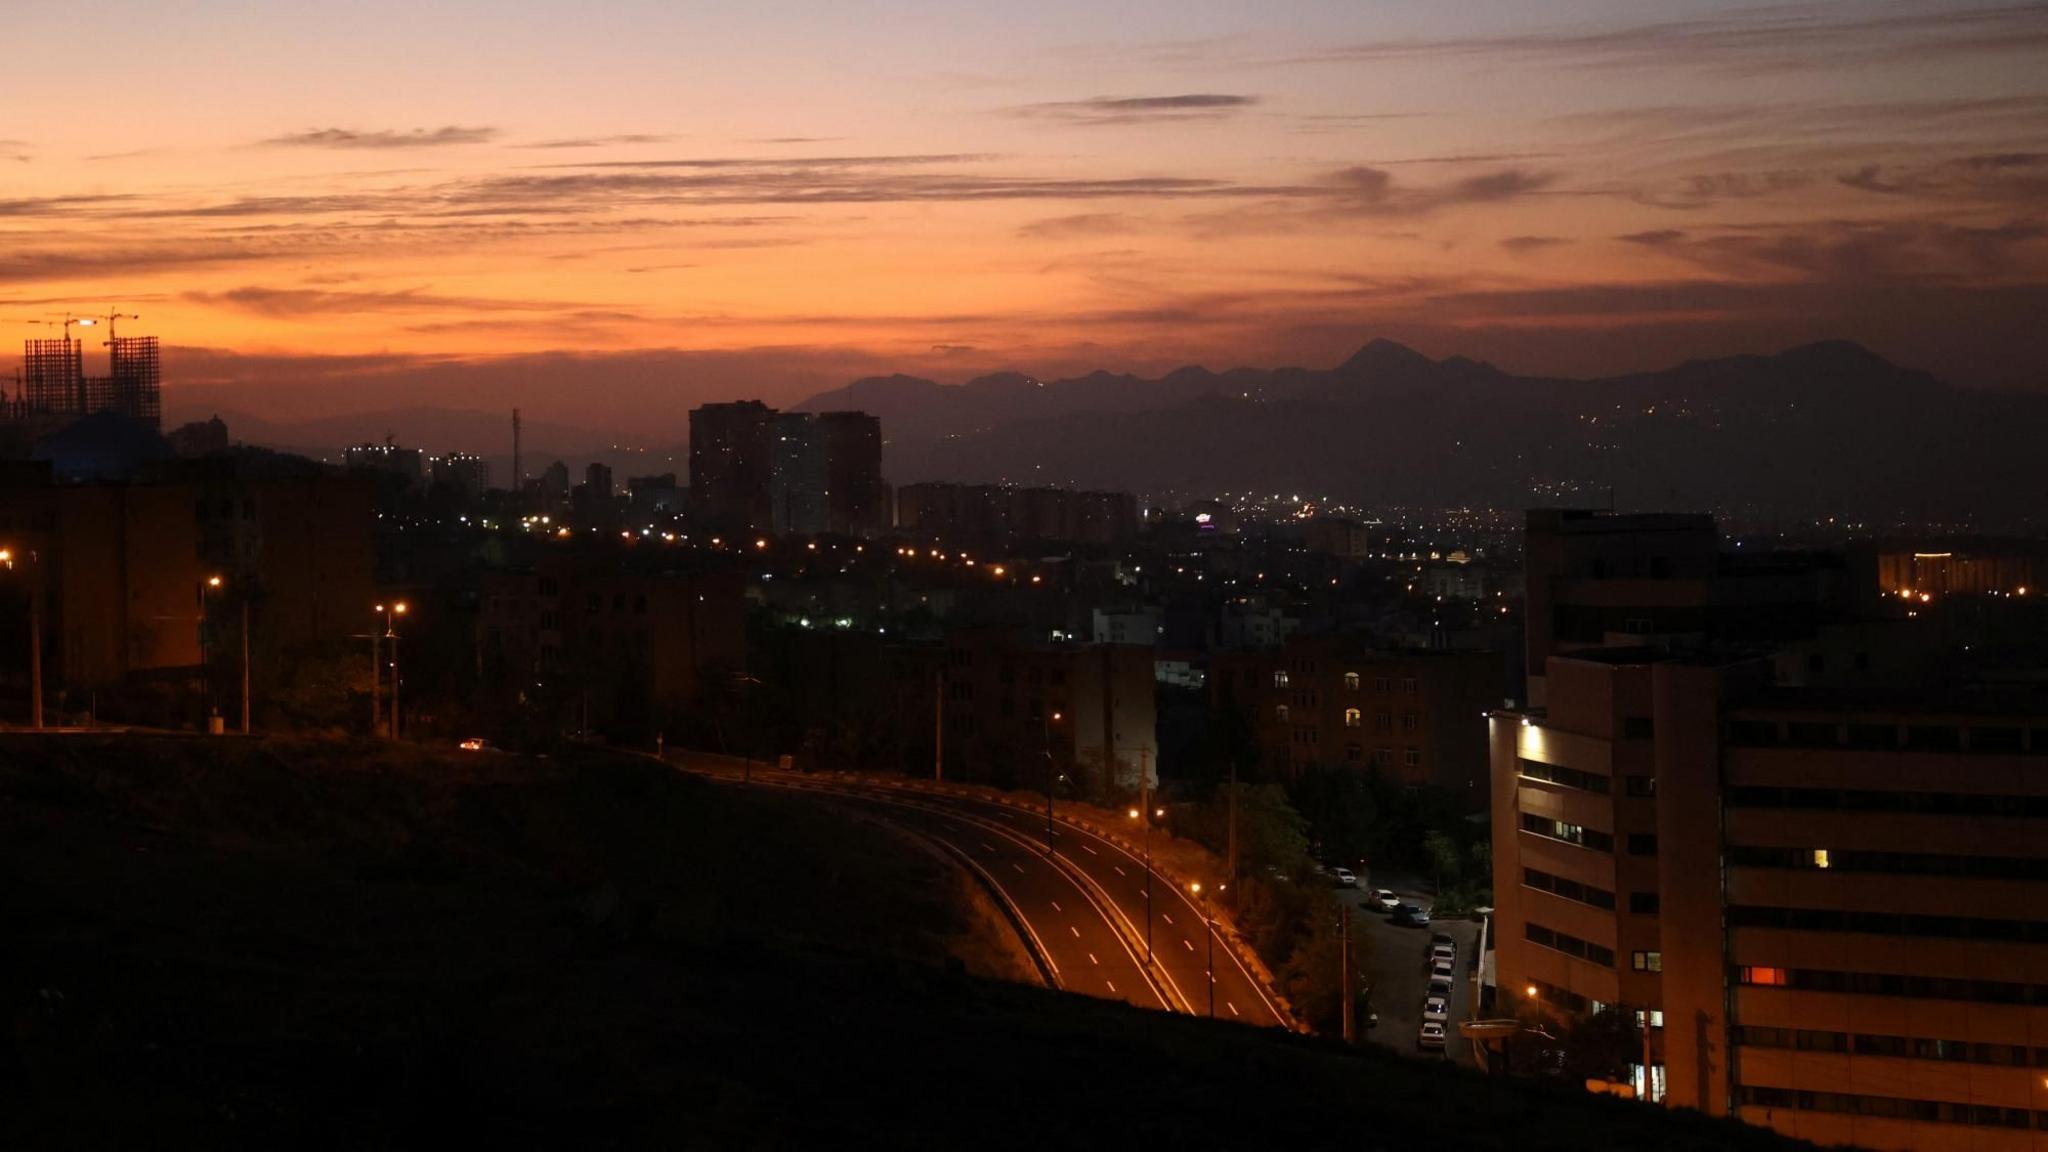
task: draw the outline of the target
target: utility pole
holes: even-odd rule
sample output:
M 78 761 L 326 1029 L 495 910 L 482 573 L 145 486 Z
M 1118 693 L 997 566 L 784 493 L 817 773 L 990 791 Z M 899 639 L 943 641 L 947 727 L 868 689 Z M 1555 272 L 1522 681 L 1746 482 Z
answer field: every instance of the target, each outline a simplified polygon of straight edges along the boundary
M 390 737 L 394 742 L 400 739 L 400 672 L 398 660 L 398 636 L 393 628 L 389 633 L 391 666 L 391 676 Z
M 372 684 L 371 735 L 374 741 L 382 727 L 381 682 L 382 677 L 380 643 L 380 635 L 372 628 L 369 637 L 371 644 L 371 662 L 373 677 Z
M 935 745 L 934 778 L 935 782 L 941 781 L 943 774 L 943 727 L 944 705 L 944 672 L 943 664 L 935 675 Z
M 30 619 L 31 673 L 31 725 L 34 730 L 42 731 L 44 724 L 40 589 L 32 585 Z M 36 576 L 39 582 L 41 574 L 39 564 Z
M 1043 712 L 1044 749 L 1046 780 L 1046 852 L 1049 857 L 1055 854 L 1054 837 L 1054 805 L 1055 763 L 1050 742 L 1050 727 L 1052 722 L 1060 718 L 1059 712 Z
M 1339 903 L 1341 1004 L 1342 1008 L 1341 1032 L 1343 1041 L 1347 1044 L 1355 1043 L 1355 980 L 1351 955 L 1350 908 L 1349 903 Z
M 241 645 L 242 651 L 241 734 L 248 736 L 251 732 L 250 665 L 250 610 L 246 594 L 241 603 Z
M 1238 800 L 1235 762 L 1233 757 L 1228 764 L 1227 849 L 1228 880 L 1234 893 L 1239 883 L 1238 868 L 1238 831 L 1237 812 Z M 1233 903 L 1237 898 L 1233 895 Z

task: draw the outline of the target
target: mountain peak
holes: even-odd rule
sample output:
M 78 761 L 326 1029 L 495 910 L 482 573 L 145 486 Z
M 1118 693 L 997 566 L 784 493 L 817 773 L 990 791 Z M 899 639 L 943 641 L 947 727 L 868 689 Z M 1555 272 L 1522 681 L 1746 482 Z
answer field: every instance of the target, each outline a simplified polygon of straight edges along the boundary
M 1394 341 L 1383 338 L 1374 338 L 1335 370 L 1341 374 L 1413 370 L 1434 367 L 1436 363 L 1413 349 Z

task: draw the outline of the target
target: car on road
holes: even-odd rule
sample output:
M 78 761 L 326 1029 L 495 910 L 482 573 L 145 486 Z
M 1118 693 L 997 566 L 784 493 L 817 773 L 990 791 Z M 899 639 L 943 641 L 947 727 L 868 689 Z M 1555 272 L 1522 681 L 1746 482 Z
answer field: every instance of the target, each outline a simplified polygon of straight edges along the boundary
M 1350 869 L 1339 866 L 1330 870 L 1338 887 L 1356 888 L 1357 884 L 1357 877 Z
M 1446 1036 L 1444 1023 L 1431 1021 L 1422 1024 L 1418 1034 L 1418 1047 L 1422 1049 L 1431 1049 L 1442 1050 L 1445 1046 Z
M 1422 927 L 1431 923 L 1428 911 L 1415 904 L 1401 904 L 1393 910 L 1391 919 L 1394 924 L 1401 926 Z
M 1402 904 L 1401 900 L 1392 890 L 1384 889 L 1379 889 L 1370 892 L 1366 901 L 1369 906 L 1380 912 L 1392 912 Z
M 495 746 L 487 739 L 473 737 L 461 741 L 459 747 L 466 751 L 496 751 Z
M 1427 995 L 1434 997 L 1440 996 L 1447 999 L 1452 995 L 1453 987 L 1452 978 L 1432 975 L 1427 984 Z
M 1440 996 L 1431 996 L 1425 1000 L 1423 1010 L 1423 1018 L 1426 1023 L 1432 1021 L 1440 1023 L 1446 1022 L 1448 1018 L 1449 1006 L 1448 999 Z

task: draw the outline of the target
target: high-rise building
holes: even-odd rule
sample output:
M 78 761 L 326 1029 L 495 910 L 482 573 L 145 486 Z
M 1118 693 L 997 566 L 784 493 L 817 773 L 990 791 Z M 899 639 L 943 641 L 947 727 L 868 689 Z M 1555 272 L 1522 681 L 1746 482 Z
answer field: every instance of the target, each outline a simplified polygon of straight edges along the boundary
M 630 504 L 637 513 L 672 513 L 680 510 L 680 500 L 676 474 L 672 472 L 653 476 L 629 477 L 627 484 Z
M 888 493 L 882 470 L 883 439 L 879 418 L 861 411 L 824 412 L 818 419 L 824 430 L 829 492 L 828 531 L 843 535 L 872 535 L 886 531 L 890 524 Z
M 807 413 L 777 413 L 773 419 L 769 527 L 776 535 L 815 535 L 828 531 L 830 505 L 828 443 L 826 430 L 819 418 Z
M 431 468 L 432 481 L 437 485 L 446 485 L 473 499 L 479 497 L 490 489 L 490 470 L 488 461 L 482 457 L 458 452 L 452 452 L 434 459 Z
M 772 433 L 774 410 L 758 401 L 747 401 L 704 405 L 690 411 L 690 498 L 692 514 L 705 529 L 720 531 L 747 531 L 767 529 L 771 510 L 770 486 L 773 468 Z
M 1966 679 L 1937 657 L 1928 620 L 1832 621 L 1840 602 L 1805 595 L 1784 558 L 1757 564 L 1690 553 L 1686 577 L 1665 533 L 1608 532 L 1597 548 L 1575 543 L 1608 571 L 1557 579 L 1557 540 L 1536 540 L 1545 518 L 1532 513 L 1530 674 L 1544 683 L 1543 705 L 1490 717 L 1496 986 L 1504 1000 L 1553 1015 L 1626 1012 L 1646 1034 L 1634 1080 L 1652 1099 L 1764 1125 L 1813 1142 L 1896 1149 L 2031 1148 L 2048 1112 L 2048 1024 L 2048 692 Z M 1591 643 L 1594 628 L 1571 612 L 1651 614 L 1652 621 Z M 1567 625 L 1539 637 L 1535 607 L 1539 584 L 1555 596 L 1546 615 Z M 1826 589 L 1839 568 L 1821 558 L 1803 587 Z
M 424 454 L 420 449 L 402 447 L 388 441 L 382 444 L 370 443 L 350 446 L 344 450 L 344 463 L 348 468 L 385 472 L 404 477 L 408 482 L 416 485 L 422 482 L 426 475 Z
M 614 496 L 613 470 L 608 466 L 598 462 L 593 462 L 586 466 L 585 484 L 591 500 L 610 501 Z

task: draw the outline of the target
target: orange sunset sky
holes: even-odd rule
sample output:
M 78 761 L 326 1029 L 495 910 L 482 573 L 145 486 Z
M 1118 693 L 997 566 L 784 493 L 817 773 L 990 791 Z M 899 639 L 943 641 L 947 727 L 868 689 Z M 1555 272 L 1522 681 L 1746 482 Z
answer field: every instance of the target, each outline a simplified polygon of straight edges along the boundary
M 785 403 L 867 372 L 906 371 L 951 381 L 1006 367 L 1038 373 L 1332 363 L 1375 335 L 1524 372 L 1593 374 L 1842 336 L 1966 386 L 2041 387 L 2048 289 L 2048 6 L 1983 4 L 1415 3 L 1400 2 L 666 3 L 116 1 L 87 7 L 9 5 L 0 104 L 0 371 L 41 320 L 66 313 L 139 312 L 126 330 L 162 336 L 172 414 L 214 408 L 282 420 L 403 406 L 509 407 L 593 428 L 678 431 L 689 404 L 744 395 Z

